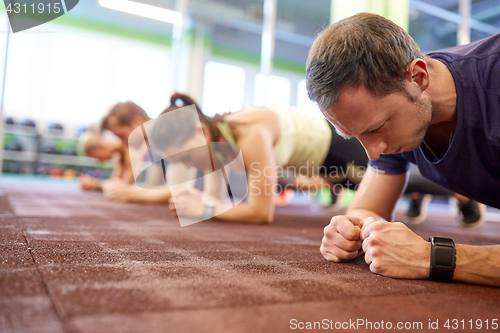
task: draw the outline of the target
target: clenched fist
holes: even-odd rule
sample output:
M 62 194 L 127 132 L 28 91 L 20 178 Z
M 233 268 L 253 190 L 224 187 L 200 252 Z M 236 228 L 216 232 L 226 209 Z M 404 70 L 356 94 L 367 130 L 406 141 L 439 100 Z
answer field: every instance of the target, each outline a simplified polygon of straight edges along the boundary
M 320 250 L 325 259 L 330 261 L 339 262 L 354 259 L 363 253 L 361 235 L 362 221 L 358 218 L 339 215 L 332 218 L 330 224 L 324 228 L 324 236 Z
M 431 244 L 413 232 L 405 224 L 398 222 L 392 223 L 384 221 L 377 221 L 371 217 L 362 221 L 363 226 L 361 232 L 361 238 L 363 239 L 362 248 L 365 253 L 365 262 L 370 265 L 370 270 L 374 273 L 394 278 L 415 279 L 425 279 L 429 277 Z
M 340 262 L 353 259 L 365 253 L 365 260 L 373 273 L 395 278 L 416 279 L 428 279 L 430 267 L 430 244 L 416 234 L 403 224 L 398 222 L 394 223 L 376 220 L 372 217 L 362 220 L 356 217 L 340 216 L 335 216 L 324 230 L 324 235 L 320 250 L 325 259 L 336 262 Z

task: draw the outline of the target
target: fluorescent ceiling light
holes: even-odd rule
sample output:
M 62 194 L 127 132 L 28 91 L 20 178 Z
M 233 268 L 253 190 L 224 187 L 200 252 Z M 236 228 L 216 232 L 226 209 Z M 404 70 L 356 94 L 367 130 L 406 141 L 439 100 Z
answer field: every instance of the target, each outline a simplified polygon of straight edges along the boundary
M 182 23 L 182 15 L 178 12 L 154 6 L 149 5 L 127 0 L 99 0 L 99 4 L 104 7 L 120 11 L 153 19 L 169 23 L 178 24 Z

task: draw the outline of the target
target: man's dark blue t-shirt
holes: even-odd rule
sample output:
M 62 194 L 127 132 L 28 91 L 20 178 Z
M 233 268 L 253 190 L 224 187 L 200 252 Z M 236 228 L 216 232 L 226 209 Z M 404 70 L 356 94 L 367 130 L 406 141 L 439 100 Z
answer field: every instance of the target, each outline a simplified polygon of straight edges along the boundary
M 372 167 L 386 174 L 399 174 L 404 173 L 408 170 L 409 162 L 417 164 L 422 175 L 431 180 L 451 190 L 488 205 L 500 208 L 500 33 L 488 38 L 465 45 L 429 53 L 429 56 L 442 62 L 447 66 L 453 77 L 455 83 L 457 98 L 456 102 L 457 120 L 456 131 L 445 155 L 439 160 L 432 162 L 427 159 L 420 147 L 413 151 L 394 155 L 381 155 L 379 159 L 369 162 Z

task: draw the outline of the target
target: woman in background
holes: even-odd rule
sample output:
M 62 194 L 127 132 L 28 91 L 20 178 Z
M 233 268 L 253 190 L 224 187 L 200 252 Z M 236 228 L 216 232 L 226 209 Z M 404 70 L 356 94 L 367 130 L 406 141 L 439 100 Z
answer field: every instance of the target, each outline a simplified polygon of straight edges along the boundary
M 97 159 L 102 162 L 109 161 L 117 154 L 118 158 L 115 165 L 110 179 L 120 179 L 129 184 L 133 183 L 134 179 L 132 171 L 127 147 L 117 140 L 113 141 L 104 139 L 102 135 L 95 128 L 95 126 L 91 126 L 89 130 L 81 134 L 79 141 L 81 149 L 85 155 Z M 89 175 L 83 174 L 79 176 L 79 181 L 80 185 L 83 190 L 98 190 L 102 191 L 104 182 L 97 179 Z
M 333 126 L 323 118 L 311 117 L 300 113 L 293 109 L 281 110 L 257 107 L 249 107 L 236 112 L 207 118 L 197 106 L 197 117 L 193 117 L 191 112 L 177 113 L 179 121 L 172 121 L 167 117 L 159 116 L 152 130 L 152 135 L 158 148 L 172 161 L 183 163 L 206 171 L 203 193 L 193 188 L 187 189 L 175 196 L 175 204 L 171 201 L 172 212 L 204 219 L 204 216 L 216 216 L 217 220 L 256 223 L 269 223 L 273 221 L 275 204 L 273 199 L 277 183 L 277 168 L 297 171 L 294 178 L 301 182 L 312 183 L 318 174 L 323 176 L 319 179 L 323 185 L 334 187 L 337 183 L 351 188 L 359 184 L 368 160 L 364 149 L 357 140 L 346 140 L 337 135 Z M 224 201 L 222 193 L 227 193 L 225 182 L 218 173 L 212 172 L 215 164 L 225 165 L 224 161 L 217 161 L 217 155 L 210 146 L 210 142 L 235 144 L 240 148 L 244 163 L 242 172 L 246 172 L 248 183 L 248 200 L 234 207 Z M 179 104 L 188 105 L 195 104 L 191 97 L 181 94 L 174 94 L 171 99 L 171 105 L 162 114 L 177 110 Z M 209 146 L 210 159 L 189 149 L 189 147 Z
M 149 160 L 149 152 L 146 142 L 139 140 L 135 143 L 134 140 L 129 141 L 130 135 L 136 128 L 141 127 L 147 131 L 150 119 L 145 110 L 133 102 L 128 101 L 116 104 L 101 121 L 101 132 L 107 130 L 111 132 L 121 140 L 121 146 L 126 152 L 130 174 L 127 174 L 123 177 L 113 177 L 104 183 L 102 187 L 105 196 L 116 201 L 146 203 L 167 203 L 171 195 L 169 188 L 165 186 L 165 176 L 161 167 L 157 164 L 150 167 L 146 173 L 146 178 L 142 187 L 136 185 L 133 171 L 142 170 L 141 166 L 145 158 Z M 186 179 L 193 174 L 194 170 L 189 170 L 181 165 L 169 165 L 167 168 L 167 173 L 171 179 L 178 181 Z

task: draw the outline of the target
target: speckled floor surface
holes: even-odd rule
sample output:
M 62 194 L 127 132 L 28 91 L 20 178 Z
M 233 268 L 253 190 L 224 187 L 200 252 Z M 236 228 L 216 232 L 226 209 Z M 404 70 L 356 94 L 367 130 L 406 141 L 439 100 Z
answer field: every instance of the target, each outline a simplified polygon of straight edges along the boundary
M 313 212 L 303 206 L 279 207 L 274 225 L 257 226 L 210 222 L 205 222 L 182 228 L 165 207 L 114 203 L 106 200 L 98 193 L 85 193 L 78 190 L 76 183 L 46 180 L 27 181 L 14 178 L 0 180 L 0 332 L 280 332 L 299 331 L 301 323 L 307 328 L 307 322 L 320 322 L 336 331 L 335 325 L 364 320 L 366 324 L 348 327 L 353 331 L 372 332 L 366 321 L 375 325 L 390 322 L 394 330 L 398 322 L 422 323 L 422 329 L 415 328 L 401 331 L 483 332 L 492 331 L 491 319 L 500 320 L 500 288 L 495 288 L 454 283 L 446 284 L 427 281 L 396 280 L 372 274 L 362 258 L 349 263 L 335 264 L 325 261 L 318 251 L 324 228 L 332 214 L 323 208 Z M 475 244 L 500 244 L 500 223 L 490 222 L 478 230 L 466 232 L 459 229 L 457 221 L 451 218 L 432 218 L 413 229 L 423 237 L 436 236 L 453 237 L 456 242 Z M 459 321 L 458 329 L 447 329 L 443 327 L 447 319 Z M 471 330 L 467 325 L 479 319 L 483 324 L 482 328 Z M 429 321 L 439 323 L 439 330 L 429 330 Z M 489 330 L 484 321 L 489 319 Z

